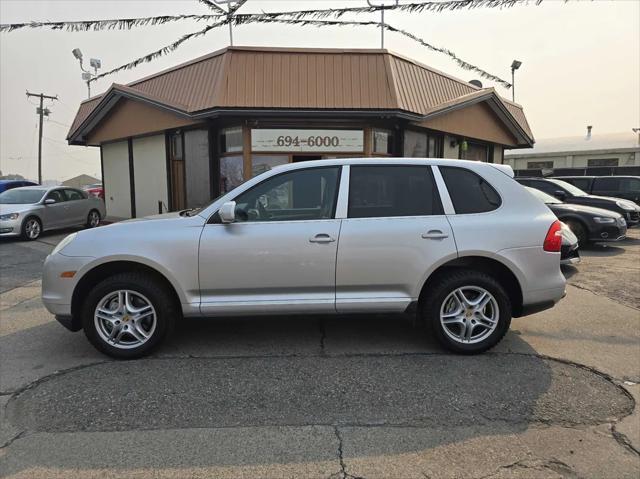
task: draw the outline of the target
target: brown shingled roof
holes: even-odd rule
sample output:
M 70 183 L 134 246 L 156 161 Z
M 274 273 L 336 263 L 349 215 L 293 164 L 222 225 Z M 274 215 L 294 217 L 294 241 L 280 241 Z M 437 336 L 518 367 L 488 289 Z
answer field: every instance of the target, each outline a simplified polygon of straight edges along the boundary
M 69 142 L 81 142 L 83 135 L 97 123 L 100 110 L 113 106 L 113 94 L 145 100 L 188 117 L 215 116 L 221 110 L 263 109 L 322 110 L 366 110 L 404 113 L 417 119 L 424 118 L 448 104 L 464 103 L 465 99 L 489 93 L 502 102 L 514 129 L 519 132 L 523 144 L 532 144 L 533 137 L 521 107 L 501 98 L 491 89 L 482 89 L 416 62 L 384 50 L 330 49 L 293 49 L 246 47 L 229 47 L 123 86 L 114 84 L 106 93 L 82 103 L 68 135 Z

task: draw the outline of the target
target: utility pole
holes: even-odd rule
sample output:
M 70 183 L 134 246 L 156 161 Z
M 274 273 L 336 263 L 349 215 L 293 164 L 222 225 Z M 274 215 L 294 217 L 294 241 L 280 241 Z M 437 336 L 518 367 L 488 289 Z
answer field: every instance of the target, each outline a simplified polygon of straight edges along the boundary
M 220 14 L 226 15 L 228 22 L 229 28 L 230 42 L 230 46 L 233 46 L 233 37 L 232 24 L 233 16 L 236 12 L 247 0 L 213 0 L 211 6 L 217 10 Z M 227 4 L 227 11 L 219 5 L 220 4 Z
M 28 91 L 26 93 L 27 97 L 39 97 L 40 101 L 39 106 L 36 111 L 39 116 L 39 132 L 38 155 L 38 183 L 42 185 L 42 143 L 43 121 L 43 116 L 49 116 L 50 112 L 48 108 L 44 109 L 43 102 L 45 98 L 52 100 L 58 100 L 58 96 L 50 96 L 43 93 L 35 94 Z
M 384 42 L 385 20 L 385 10 L 388 6 L 383 3 L 379 5 L 375 5 L 371 0 L 367 0 L 368 6 L 375 8 L 379 8 L 381 13 L 381 20 L 380 24 L 381 34 L 381 49 L 384 49 Z M 399 6 L 399 0 L 395 0 L 395 6 Z

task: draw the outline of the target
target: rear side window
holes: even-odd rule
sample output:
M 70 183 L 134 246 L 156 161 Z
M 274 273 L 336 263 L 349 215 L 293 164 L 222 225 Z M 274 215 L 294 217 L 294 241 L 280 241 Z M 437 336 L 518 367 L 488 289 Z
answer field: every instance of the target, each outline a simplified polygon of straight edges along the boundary
M 500 197 L 494 188 L 480 176 L 469 170 L 463 168 L 453 167 L 439 167 L 446 185 L 454 207 L 457 214 L 482 213 L 497 209 L 501 203 Z
M 350 179 L 348 213 L 349 218 L 395 217 L 404 216 L 421 216 L 442 214 L 443 210 L 437 190 L 434 183 L 430 166 L 404 166 L 382 165 L 380 166 L 351 166 Z
M 562 178 L 558 178 L 560 179 L 574 185 L 575 186 L 585 191 L 588 191 L 590 183 L 591 180 L 587 178 L 569 179 L 569 180 Z

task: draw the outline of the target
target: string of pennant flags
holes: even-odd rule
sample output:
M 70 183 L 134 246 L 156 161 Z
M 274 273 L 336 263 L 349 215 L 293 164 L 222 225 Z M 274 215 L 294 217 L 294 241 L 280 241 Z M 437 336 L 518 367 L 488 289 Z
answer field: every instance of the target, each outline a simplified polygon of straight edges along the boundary
M 511 83 L 467 61 L 463 60 L 455 53 L 447 48 L 436 46 L 412 33 L 385 23 L 374 21 L 343 20 L 344 15 L 357 15 L 377 13 L 381 10 L 409 13 L 437 13 L 470 9 L 504 9 L 522 5 L 540 5 L 543 0 L 461 0 L 423 1 L 398 4 L 288 11 L 239 14 L 235 12 L 247 0 L 241 0 L 226 11 L 211 0 L 197 0 L 215 12 L 210 14 L 190 14 L 78 21 L 34 22 L 0 24 L 0 32 L 8 33 L 27 28 L 44 28 L 74 32 L 109 30 L 128 30 L 138 27 L 153 26 L 182 21 L 207 22 L 204 28 L 184 35 L 168 45 L 107 71 L 94 76 L 88 81 L 93 81 L 116 73 L 120 71 L 134 68 L 143 63 L 150 62 L 175 50 L 187 41 L 204 35 L 212 30 L 226 26 L 236 26 L 252 24 L 283 24 L 303 26 L 326 27 L 361 27 L 374 26 L 408 38 L 434 52 L 447 56 L 461 68 L 473 72 L 506 88 L 511 88 Z

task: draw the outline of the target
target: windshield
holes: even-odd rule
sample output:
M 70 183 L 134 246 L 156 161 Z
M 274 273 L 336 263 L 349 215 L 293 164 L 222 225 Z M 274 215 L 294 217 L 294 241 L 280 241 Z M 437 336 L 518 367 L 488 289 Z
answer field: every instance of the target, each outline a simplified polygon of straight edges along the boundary
M 571 195 L 576 196 L 586 196 L 587 193 L 573 185 L 564 181 L 555 179 L 547 179 L 547 180 L 563 188 L 568 191 Z
M 47 190 L 43 189 L 18 189 L 20 188 L 6 191 L 0 194 L 0 204 L 34 204 L 40 201 Z
M 546 193 L 531 187 L 526 187 L 527 190 L 535 196 L 546 204 L 559 204 L 563 202 L 554 197 Z

